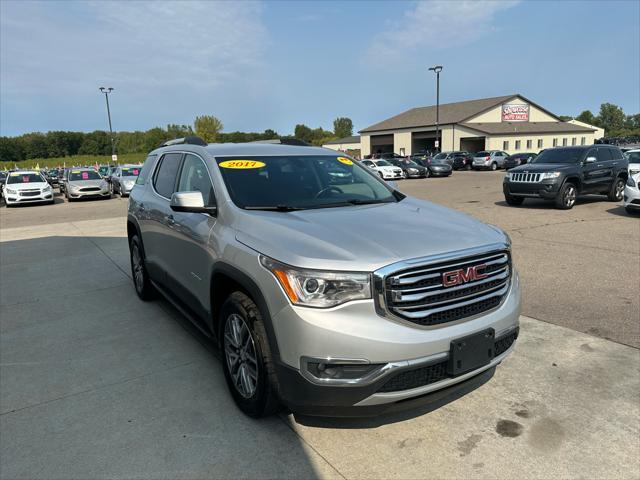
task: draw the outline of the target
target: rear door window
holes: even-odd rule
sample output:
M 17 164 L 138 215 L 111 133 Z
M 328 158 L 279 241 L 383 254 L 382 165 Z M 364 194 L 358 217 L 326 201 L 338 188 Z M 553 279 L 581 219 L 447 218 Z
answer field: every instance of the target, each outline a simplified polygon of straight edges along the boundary
M 177 175 L 180 165 L 182 154 L 178 153 L 168 153 L 161 158 L 159 167 L 157 168 L 153 183 L 155 189 L 158 194 L 168 199 L 169 199 L 175 190 L 176 180 Z
M 601 161 L 609 161 L 613 160 L 613 158 L 611 154 L 611 148 L 601 147 L 599 148 L 598 149 L 598 160 Z

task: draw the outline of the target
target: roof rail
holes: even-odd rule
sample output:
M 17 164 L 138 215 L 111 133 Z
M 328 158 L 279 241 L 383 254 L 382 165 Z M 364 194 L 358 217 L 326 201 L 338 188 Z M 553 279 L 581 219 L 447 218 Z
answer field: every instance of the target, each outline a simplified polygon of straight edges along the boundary
M 188 137 L 173 139 L 174 140 L 169 140 L 161 144 L 160 147 L 164 147 L 173 145 L 188 144 L 194 145 L 207 146 L 207 143 L 201 138 L 197 136 L 186 136 Z
M 314 146 L 306 142 L 297 138 L 289 137 L 286 137 L 277 139 L 259 140 L 255 140 L 248 143 L 255 143 L 276 144 L 290 145 L 303 146 Z

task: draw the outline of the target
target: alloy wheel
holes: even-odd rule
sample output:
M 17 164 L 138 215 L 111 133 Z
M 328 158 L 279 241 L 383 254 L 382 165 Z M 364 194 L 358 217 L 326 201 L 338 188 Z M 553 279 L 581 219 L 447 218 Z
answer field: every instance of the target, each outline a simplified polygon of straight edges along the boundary
M 564 193 L 564 198 L 563 198 L 565 206 L 569 207 L 573 206 L 576 200 L 576 188 L 571 185 L 569 185 L 566 189 Z
M 132 267 L 135 285 L 135 287 L 138 292 L 142 292 L 144 287 L 144 267 L 141 255 L 137 244 L 134 244 L 132 248 Z
M 256 392 L 258 381 L 258 364 L 255 346 L 253 338 L 245 321 L 240 315 L 234 313 L 229 316 L 225 324 L 224 339 L 224 344 L 225 354 L 228 370 L 236 390 L 245 398 L 251 398 Z
M 624 181 L 620 180 L 616 183 L 615 190 L 615 199 L 618 201 L 622 200 L 623 196 L 623 192 L 625 187 Z

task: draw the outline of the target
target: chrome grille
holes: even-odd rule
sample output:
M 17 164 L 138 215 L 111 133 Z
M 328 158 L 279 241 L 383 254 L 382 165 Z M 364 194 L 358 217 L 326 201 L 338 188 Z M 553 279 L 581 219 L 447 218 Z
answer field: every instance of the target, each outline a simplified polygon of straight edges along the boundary
M 542 173 L 536 173 L 512 172 L 510 178 L 510 182 L 529 183 L 536 183 L 541 181 L 542 177 Z
M 20 196 L 25 197 L 33 196 L 37 196 L 40 195 L 41 191 L 38 189 L 33 189 L 29 190 L 21 190 L 20 192 Z
M 420 325 L 429 326 L 450 322 L 476 315 L 498 307 L 508 290 L 511 274 L 511 263 L 509 250 L 494 250 L 490 252 L 466 256 L 462 255 L 454 259 L 429 261 L 386 274 L 380 283 L 379 302 L 384 303 L 383 308 L 393 315 Z

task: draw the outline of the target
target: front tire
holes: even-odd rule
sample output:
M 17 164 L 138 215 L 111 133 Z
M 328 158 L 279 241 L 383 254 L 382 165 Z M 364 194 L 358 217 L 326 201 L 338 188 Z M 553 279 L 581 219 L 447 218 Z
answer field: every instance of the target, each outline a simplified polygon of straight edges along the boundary
M 515 196 L 505 194 L 505 200 L 508 205 L 513 206 L 518 206 L 523 204 L 524 200 L 524 198 L 520 197 L 513 197 Z
M 626 181 L 622 178 L 618 177 L 616 179 L 607 195 L 609 201 L 616 202 L 621 201 L 623 197 L 623 193 L 625 186 Z
M 231 394 L 238 408 L 248 416 L 256 418 L 267 416 L 276 412 L 279 406 L 279 401 L 276 376 L 267 336 L 259 309 L 253 301 L 244 293 L 237 291 L 229 296 L 222 306 L 220 316 L 222 345 L 224 354 L 223 367 L 226 381 Z
M 134 235 L 130 240 L 130 258 L 132 277 L 135 290 L 140 299 L 147 301 L 153 299 L 155 296 L 155 290 L 150 280 L 146 267 L 144 255 L 138 235 Z
M 571 209 L 575 204 L 577 197 L 577 187 L 572 183 L 566 182 L 561 188 L 557 195 L 555 199 L 555 204 L 556 208 L 566 210 Z

